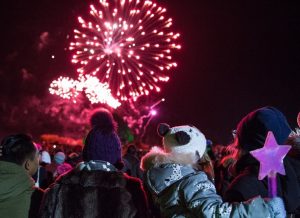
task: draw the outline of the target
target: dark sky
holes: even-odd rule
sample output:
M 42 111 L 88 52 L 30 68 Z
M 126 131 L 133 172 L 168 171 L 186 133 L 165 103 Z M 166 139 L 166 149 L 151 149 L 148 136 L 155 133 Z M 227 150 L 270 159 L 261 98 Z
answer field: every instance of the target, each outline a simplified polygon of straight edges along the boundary
M 172 125 L 193 124 L 203 131 L 207 137 L 218 143 L 227 143 L 231 136 L 230 132 L 244 115 L 256 108 L 268 105 L 276 106 L 285 113 L 292 127 L 296 127 L 296 118 L 300 108 L 300 22 L 299 5 L 285 1 L 230 1 L 171 0 L 162 0 L 157 1 L 168 8 L 168 13 L 174 20 L 174 28 L 181 33 L 182 50 L 175 56 L 179 65 L 174 72 L 169 83 L 163 86 L 160 97 L 164 97 L 166 101 L 158 106 L 159 115 L 152 120 L 148 133 L 153 134 L 155 125 L 160 122 L 167 122 Z M 37 112 L 42 114 L 52 98 L 48 93 L 49 82 L 63 73 L 70 76 L 73 69 L 70 63 L 70 52 L 65 50 L 69 43 L 66 35 L 72 35 L 72 30 L 77 24 L 76 16 L 86 14 L 89 1 L 79 0 L 11 0 L 1 2 L 0 9 L 1 34 L 0 65 L 0 135 L 20 131 L 29 132 L 35 135 L 47 132 L 59 132 L 60 128 L 56 126 L 56 120 L 48 116 L 36 116 Z M 55 55 L 55 59 L 51 59 L 51 55 Z M 41 40 L 43 33 L 45 37 Z

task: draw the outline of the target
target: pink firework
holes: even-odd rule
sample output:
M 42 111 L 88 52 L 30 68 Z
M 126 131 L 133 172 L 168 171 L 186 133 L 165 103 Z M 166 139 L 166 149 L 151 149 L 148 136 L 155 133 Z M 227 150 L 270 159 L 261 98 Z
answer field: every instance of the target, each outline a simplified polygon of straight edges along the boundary
M 71 79 L 67 77 L 63 77 L 61 76 L 56 80 L 52 81 L 52 82 L 50 85 L 49 92 L 54 95 L 54 94 L 59 96 L 65 99 L 70 99 L 74 101 L 72 102 L 76 102 L 76 100 L 75 100 L 80 93 L 77 87 L 79 83 L 78 81 Z
M 71 99 L 75 104 L 77 98 L 81 92 L 84 92 L 86 96 L 90 101 L 93 104 L 101 103 L 106 104 L 113 108 L 117 108 L 121 105 L 119 101 L 112 96 L 108 84 L 104 83 L 104 84 L 100 82 L 98 78 L 88 75 L 84 76 L 80 76 L 78 80 L 74 80 L 67 77 L 59 77 L 58 80 L 55 80 L 50 84 L 49 93 L 57 95 L 65 99 Z
M 90 14 L 88 22 L 81 17 L 77 18 L 82 28 L 74 30 L 76 41 L 71 43 L 69 49 L 75 51 L 71 62 L 78 65 L 78 70 L 79 75 L 93 75 L 98 77 L 101 83 L 107 83 L 112 91 L 112 94 L 122 100 L 127 100 L 132 98 L 136 98 L 141 95 L 147 95 L 153 90 L 160 92 L 159 82 L 168 82 L 170 72 L 167 72 L 178 65 L 173 60 L 172 55 L 174 51 L 182 47 L 177 43 L 179 35 L 171 30 L 172 23 L 172 19 L 165 16 L 166 9 L 158 5 L 152 1 L 130 0 L 122 0 L 109 2 L 105 0 L 100 0 L 99 9 L 92 5 L 90 7 Z

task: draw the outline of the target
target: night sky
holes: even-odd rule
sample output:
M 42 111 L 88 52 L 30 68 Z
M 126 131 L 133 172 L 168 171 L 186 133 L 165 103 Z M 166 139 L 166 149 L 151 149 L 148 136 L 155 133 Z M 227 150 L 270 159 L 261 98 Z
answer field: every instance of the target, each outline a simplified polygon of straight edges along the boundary
M 173 19 L 174 29 L 181 33 L 181 41 L 182 49 L 175 56 L 179 66 L 172 73 L 170 81 L 162 86 L 162 92 L 154 98 L 164 97 L 166 101 L 157 107 L 159 114 L 153 118 L 148 129 L 148 134 L 155 134 L 155 126 L 160 122 L 166 122 L 172 125 L 193 124 L 203 131 L 206 136 L 217 143 L 228 143 L 231 138 L 231 131 L 242 117 L 252 110 L 267 105 L 275 106 L 285 113 L 292 127 L 296 127 L 296 118 L 300 108 L 300 7 L 294 3 L 286 1 L 224 1 L 178 0 L 162 0 L 157 1 L 168 9 L 168 13 Z M 22 0 L 12 0 L 0 2 L 1 41 L 0 58 L 0 136 L 10 133 L 23 132 L 31 133 L 35 137 L 43 133 L 62 133 L 62 127 L 57 122 L 66 124 L 67 117 L 53 118 L 53 112 L 49 111 L 50 105 L 58 99 L 48 93 L 49 83 L 60 75 L 74 76 L 74 68 L 70 63 L 71 54 L 67 49 L 73 28 L 77 26 L 77 16 L 86 14 L 91 1 L 77 0 Z M 70 106 L 69 110 L 84 110 L 83 107 L 75 109 Z

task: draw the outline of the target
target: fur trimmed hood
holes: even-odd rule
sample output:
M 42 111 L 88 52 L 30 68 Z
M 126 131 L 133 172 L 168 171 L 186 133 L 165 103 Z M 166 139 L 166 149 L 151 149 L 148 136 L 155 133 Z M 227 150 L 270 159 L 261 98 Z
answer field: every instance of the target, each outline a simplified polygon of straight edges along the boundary
M 146 171 L 153 167 L 157 167 L 163 164 L 175 164 L 186 165 L 192 167 L 196 166 L 197 162 L 200 159 L 192 153 L 183 154 L 179 155 L 176 153 L 167 153 L 163 150 L 161 148 L 154 146 L 148 153 L 142 157 L 141 164 L 141 170 L 142 168 L 145 172 Z
M 195 155 L 191 154 L 179 155 L 175 155 L 172 153 L 166 153 L 158 147 L 153 147 L 150 152 L 143 157 L 141 165 L 142 169 L 146 171 L 146 181 L 152 192 L 159 194 L 166 189 L 178 181 L 185 177 L 196 173 L 196 170 L 192 167 L 195 162 Z

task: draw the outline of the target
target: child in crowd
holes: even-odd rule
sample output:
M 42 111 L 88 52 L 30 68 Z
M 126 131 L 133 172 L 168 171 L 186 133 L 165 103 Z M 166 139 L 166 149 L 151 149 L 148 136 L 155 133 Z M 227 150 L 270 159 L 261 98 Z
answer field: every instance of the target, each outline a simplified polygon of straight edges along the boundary
M 179 126 L 171 128 L 165 124 L 160 124 L 158 128 L 159 135 L 163 137 L 163 149 L 158 148 L 154 148 L 142 158 L 142 162 L 141 166 L 145 173 L 145 183 L 154 204 L 160 208 L 160 212 L 163 217 L 238 217 L 251 217 L 255 218 L 278 217 L 285 217 L 285 210 L 283 202 L 280 198 L 264 199 L 258 196 L 246 202 L 238 203 L 229 203 L 223 202 L 221 197 L 217 194 L 214 184 L 208 178 L 206 173 L 204 173 L 198 163 L 204 155 L 206 148 L 206 140 L 204 135 L 196 128 L 192 126 Z

